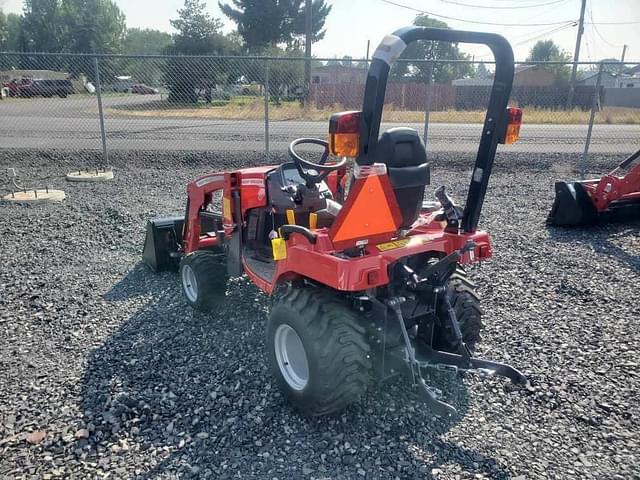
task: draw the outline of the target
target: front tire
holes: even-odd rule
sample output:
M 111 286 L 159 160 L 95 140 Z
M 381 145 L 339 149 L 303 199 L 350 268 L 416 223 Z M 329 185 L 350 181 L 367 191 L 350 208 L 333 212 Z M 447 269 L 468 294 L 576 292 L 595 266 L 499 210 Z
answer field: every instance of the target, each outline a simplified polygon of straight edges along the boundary
M 340 298 L 328 291 L 317 288 L 287 286 L 276 293 L 268 321 L 266 335 L 268 359 L 271 371 L 280 388 L 295 407 L 307 415 L 318 416 L 334 413 L 359 400 L 366 390 L 369 382 L 372 363 L 365 331 L 356 313 L 343 303 Z
M 227 277 L 225 264 L 223 255 L 202 251 L 183 257 L 180 263 L 180 275 L 183 295 L 186 301 L 194 308 L 201 311 L 205 311 L 209 310 L 224 299 L 226 292 Z

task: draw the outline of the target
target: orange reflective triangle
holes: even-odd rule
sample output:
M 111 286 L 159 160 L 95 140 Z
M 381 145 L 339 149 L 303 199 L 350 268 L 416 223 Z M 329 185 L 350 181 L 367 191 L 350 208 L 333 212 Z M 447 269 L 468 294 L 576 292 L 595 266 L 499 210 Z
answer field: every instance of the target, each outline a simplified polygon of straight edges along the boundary
M 399 209 L 393 192 L 389 183 L 388 177 L 373 175 L 356 181 L 349 195 L 346 203 L 331 229 L 330 236 L 333 242 L 343 242 L 360 239 L 370 239 L 382 235 L 396 232 L 400 223 Z

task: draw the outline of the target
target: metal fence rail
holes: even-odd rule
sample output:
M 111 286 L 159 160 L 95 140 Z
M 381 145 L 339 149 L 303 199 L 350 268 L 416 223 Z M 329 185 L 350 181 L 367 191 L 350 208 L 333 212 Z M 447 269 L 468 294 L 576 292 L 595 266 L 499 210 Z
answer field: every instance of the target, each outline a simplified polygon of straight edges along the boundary
M 0 53 L 0 83 L 6 96 L 0 103 L 0 148 L 48 148 L 101 149 L 107 162 L 109 150 L 237 150 L 284 151 L 291 140 L 299 136 L 326 136 L 328 116 L 337 110 L 360 109 L 368 60 L 313 59 L 310 84 L 306 85 L 304 73 L 305 58 L 285 57 L 194 57 Z M 521 142 L 511 149 L 543 154 L 550 152 L 583 154 L 583 169 L 589 153 L 628 153 L 640 137 L 640 81 L 620 74 L 632 65 L 580 63 L 586 78 L 575 87 L 572 110 L 565 109 L 569 87 L 566 74 L 572 64 L 518 62 L 511 102 L 525 110 Z M 394 65 L 386 95 L 383 121 L 385 127 L 403 123 L 424 132 L 429 150 L 471 152 L 476 148 L 492 79 L 490 74 L 478 75 L 473 62 L 405 60 Z M 490 71 L 492 62 L 484 62 Z

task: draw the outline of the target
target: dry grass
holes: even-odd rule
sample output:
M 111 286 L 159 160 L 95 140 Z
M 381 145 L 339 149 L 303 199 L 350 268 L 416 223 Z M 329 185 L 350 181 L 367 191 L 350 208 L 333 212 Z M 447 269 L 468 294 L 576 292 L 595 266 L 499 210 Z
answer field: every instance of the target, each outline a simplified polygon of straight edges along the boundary
M 209 105 L 190 106 L 172 105 L 165 101 L 156 101 L 143 104 L 117 106 L 108 109 L 108 114 L 122 116 L 164 118 L 195 118 L 241 120 L 262 120 L 264 116 L 264 100 L 258 97 L 236 97 L 225 103 L 220 102 Z M 326 121 L 332 113 L 344 110 L 341 105 L 336 105 L 331 108 L 322 109 L 310 108 L 306 109 L 297 102 L 283 102 L 279 105 L 269 104 L 269 115 L 272 120 L 291 120 Z M 590 112 L 576 109 L 569 111 L 533 108 L 524 108 L 524 122 L 530 124 L 588 124 Z M 606 107 L 596 114 L 595 122 L 599 124 L 640 124 L 640 109 L 617 107 Z M 483 123 L 485 111 L 463 111 L 447 110 L 430 113 L 430 123 Z M 418 123 L 424 121 L 424 112 L 414 111 L 402 111 L 395 109 L 393 105 L 386 105 L 382 120 L 387 122 Z

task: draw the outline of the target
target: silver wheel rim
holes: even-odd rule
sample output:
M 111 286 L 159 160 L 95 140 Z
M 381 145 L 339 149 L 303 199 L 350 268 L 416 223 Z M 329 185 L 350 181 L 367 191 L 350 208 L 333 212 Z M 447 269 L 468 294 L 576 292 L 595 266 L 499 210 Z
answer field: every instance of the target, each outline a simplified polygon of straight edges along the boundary
M 279 369 L 284 379 L 291 388 L 298 391 L 305 388 L 309 379 L 309 368 L 306 354 L 303 343 L 295 330 L 287 324 L 281 324 L 276 330 L 274 340 L 275 354 Z
M 184 265 L 182 269 L 182 279 L 183 289 L 188 300 L 192 302 L 196 302 L 198 295 L 198 288 L 195 273 L 190 265 Z

